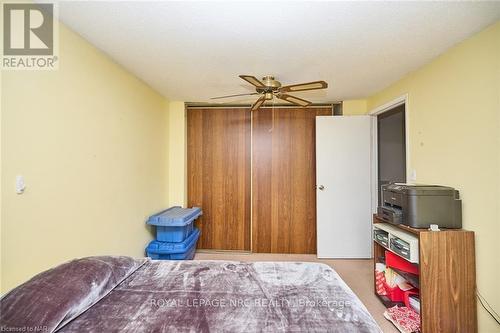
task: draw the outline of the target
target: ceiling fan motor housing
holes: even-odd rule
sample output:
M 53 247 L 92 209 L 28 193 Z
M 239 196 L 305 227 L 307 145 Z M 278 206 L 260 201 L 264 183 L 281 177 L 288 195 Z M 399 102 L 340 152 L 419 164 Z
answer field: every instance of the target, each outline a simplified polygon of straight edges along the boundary
M 256 87 L 257 92 L 262 93 L 270 93 L 275 92 L 281 87 L 281 83 L 274 78 L 273 76 L 269 75 L 266 76 L 262 78 L 262 83 L 266 86 L 264 87 Z

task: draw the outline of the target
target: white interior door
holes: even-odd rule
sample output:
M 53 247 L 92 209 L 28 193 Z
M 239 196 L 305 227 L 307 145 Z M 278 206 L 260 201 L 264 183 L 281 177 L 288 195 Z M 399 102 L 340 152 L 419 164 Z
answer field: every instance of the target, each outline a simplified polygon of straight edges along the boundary
M 372 250 L 371 233 L 371 189 L 371 116 L 321 116 L 316 118 L 317 218 L 317 254 L 319 258 L 370 258 Z

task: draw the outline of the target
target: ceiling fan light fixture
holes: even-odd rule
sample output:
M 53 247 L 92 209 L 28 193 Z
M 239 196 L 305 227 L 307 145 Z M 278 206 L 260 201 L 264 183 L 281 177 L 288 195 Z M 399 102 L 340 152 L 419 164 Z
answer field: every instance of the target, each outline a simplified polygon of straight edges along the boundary
M 328 86 L 327 82 L 323 81 L 316 81 L 284 86 L 271 75 L 264 76 L 261 81 L 254 76 L 248 75 L 239 75 L 240 78 L 251 84 L 255 87 L 256 93 L 251 93 L 243 94 L 229 95 L 212 98 L 212 99 L 216 99 L 252 95 L 260 95 L 260 96 L 251 107 L 251 111 L 257 111 L 266 101 L 273 100 L 274 96 L 278 98 L 299 106 L 305 107 L 313 104 L 310 101 L 286 94 L 287 92 L 323 89 L 327 88 Z

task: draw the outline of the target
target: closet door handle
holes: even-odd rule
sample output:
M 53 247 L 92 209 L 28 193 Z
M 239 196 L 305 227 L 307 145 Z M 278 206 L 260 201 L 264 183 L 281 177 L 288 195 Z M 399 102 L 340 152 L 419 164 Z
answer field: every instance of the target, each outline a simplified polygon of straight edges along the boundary
M 318 185 L 320 186 L 316 186 L 316 188 L 322 191 L 326 188 L 322 185 Z

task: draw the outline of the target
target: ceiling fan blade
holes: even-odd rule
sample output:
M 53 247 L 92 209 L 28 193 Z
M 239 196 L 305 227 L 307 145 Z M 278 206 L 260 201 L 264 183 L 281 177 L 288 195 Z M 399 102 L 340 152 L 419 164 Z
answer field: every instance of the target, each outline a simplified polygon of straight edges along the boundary
M 327 82 L 323 81 L 315 81 L 311 82 L 305 83 L 284 86 L 280 88 L 280 92 L 287 92 L 304 91 L 309 90 L 324 89 L 328 87 L 328 86 Z
M 260 93 L 254 92 L 256 93 L 252 93 L 238 94 L 230 95 L 214 97 L 210 98 L 211 99 L 220 99 L 233 97 L 244 96 L 253 95 L 257 95 Z
M 240 78 L 255 86 L 255 87 L 264 88 L 265 88 L 265 85 L 259 80 L 254 76 L 246 75 L 239 75 Z
M 255 111 L 259 109 L 262 104 L 266 101 L 266 97 L 265 96 L 261 96 L 252 106 L 250 110 L 251 111 Z
M 311 102 L 297 97 L 286 94 L 277 94 L 276 96 L 280 99 L 284 100 L 289 102 L 300 106 L 305 107 L 313 103 L 311 103 Z

